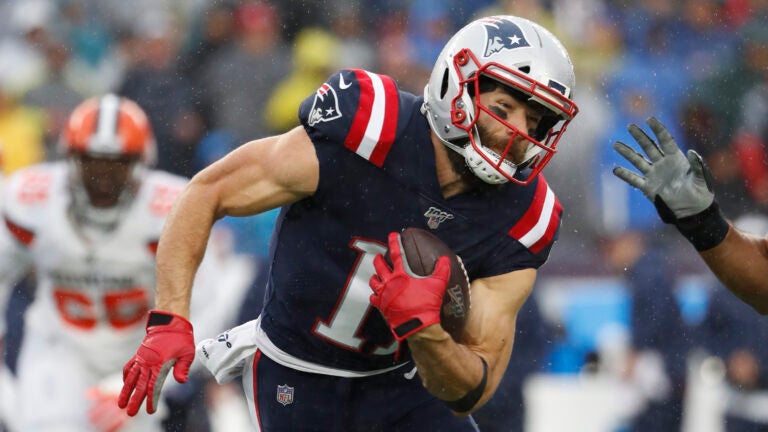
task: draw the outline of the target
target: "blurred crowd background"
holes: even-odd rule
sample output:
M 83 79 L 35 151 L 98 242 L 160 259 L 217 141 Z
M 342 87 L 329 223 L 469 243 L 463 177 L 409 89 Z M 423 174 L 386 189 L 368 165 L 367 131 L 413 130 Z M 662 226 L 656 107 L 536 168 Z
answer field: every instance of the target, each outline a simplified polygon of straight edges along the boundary
M 653 205 L 610 173 L 621 162 L 610 146 L 617 140 L 634 144 L 625 128 L 654 114 L 662 120 L 683 147 L 697 149 L 711 167 L 720 204 L 728 218 L 759 234 L 766 233 L 768 204 L 768 0 L 363 0 L 208 1 L 197 0 L 0 0 L 0 151 L 4 176 L 25 165 L 58 157 L 56 145 L 63 120 L 83 98 L 110 91 L 132 98 L 147 111 L 159 142 L 159 168 L 189 177 L 241 143 L 296 127 L 298 104 L 338 68 L 362 68 L 394 77 L 400 88 L 420 95 L 438 54 L 449 37 L 469 20 L 490 14 L 514 14 L 534 20 L 551 30 L 569 50 L 577 72 L 576 101 L 581 108 L 544 173 L 566 209 L 559 240 L 522 317 L 515 354 L 505 383 L 478 422 L 495 423 L 486 430 L 672 431 L 768 430 L 768 354 L 765 347 L 768 321 L 733 299 L 705 270 L 692 248 L 658 220 Z M 255 218 L 230 221 L 236 250 L 263 260 L 275 212 Z M 558 411 L 570 429 L 553 429 L 552 411 Z M 580 402 L 568 390 L 577 389 Z

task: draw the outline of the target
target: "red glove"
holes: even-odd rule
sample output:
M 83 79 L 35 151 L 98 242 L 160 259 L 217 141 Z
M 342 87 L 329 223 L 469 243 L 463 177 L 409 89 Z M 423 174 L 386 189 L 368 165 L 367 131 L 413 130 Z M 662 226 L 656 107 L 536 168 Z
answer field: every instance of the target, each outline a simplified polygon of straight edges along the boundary
M 394 232 L 388 236 L 389 248 L 393 269 L 390 268 L 381 254 L 377 255 L 374 260 L 374 264 L 376 272 L 371 278 L 369 283 L 374 293 L 370 297 L 370 303 L 379 309 L 389 324 L 396 339 L 401 341 L 426 327 L 440 322 L 440 314 L 443 295 L 446 289 L 450 275 L 450 264 L 449 257 L 445 256 L 440 257 L 437 261 L 432 275 L 426 276 L 414 275 L 405 269 L 398 233 Z
M 170 368 L 174 368 L 174 377 L 178 382 L 182 383 L 187 381 L 189 369 L 194 358 L 195 350 L 192 324 L 182 316 L 158 310 L 151 310 L 149 314 L 146 329 L 147 334 L 134 357 L 127 362 L 123 369 L 123 386 L 118 399 L 118 407 L 127 409 L 128 415 L 133 416 L 139 411 L 142 401 L 147 397 L 146 411 L 151 414 L 156 411 L 162 387 Z

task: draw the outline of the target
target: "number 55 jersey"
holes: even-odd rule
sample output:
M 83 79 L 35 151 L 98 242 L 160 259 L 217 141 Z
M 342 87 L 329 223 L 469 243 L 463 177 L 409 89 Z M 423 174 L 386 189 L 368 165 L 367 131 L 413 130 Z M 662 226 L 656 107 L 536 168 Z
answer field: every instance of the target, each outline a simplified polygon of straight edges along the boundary
M 159 237 L 169 209 L 186 183 L 186 179 L 159 171 L 145 170 L 133 199 L 118 205 L 120 214 L 112 230 L 97 230 L 77 221 L 73 211 L 67 161 L 27 167 L 7 179 L 3 193 L 3 224 L 0 228 L 0 288 L 30 270 L 34 270 L 36 292 L 32 303 L 26 312 L 24 337 L 19 355 L 14 414 L 19 430 L 51 430 L 104 431 L 107 423 L 126 432 L 162 431 L 163 415 L 149 415 L 144 412 L 132 418 L 117 408 L 116 400 L 122 380 L 122 367 L 144 338 L 147 313 L 154 303 L 156 252 Z M 247 256 L 233 253 L 229 232 L 216 227 L 195 280 L 195 291 L 191 305 L 193 322 L 200 335 L 215 334 L 233 323 L 243 297 L 251 282 L 255 270 Z M 174 380 L 169 380 L 167 388 L 176 384 Z
M 34 300 L 25 316 L 27 338 L 52 338 L 71 345 L 91 367 L 113 369 L 130 357 L 135 346 L 142 339 L 147 312 L 154 302 L 155 254 L 158 240 L 166 215 L 186 181 L 182 178 L 158 171 L 148 171 L 133 201 L 123 208 L 118 225 L 111 231 L 89 236 L 75 220 L 71 208 L 71 194 L 68 188 L 68 168 L 66 162 L 55 162 L 30 167 L 19 171 L 7 180 L 3 194 L 3 231 L 4 241 L 0 241 L 0 279 L 12 279 L 33 268 L 37 287 Z

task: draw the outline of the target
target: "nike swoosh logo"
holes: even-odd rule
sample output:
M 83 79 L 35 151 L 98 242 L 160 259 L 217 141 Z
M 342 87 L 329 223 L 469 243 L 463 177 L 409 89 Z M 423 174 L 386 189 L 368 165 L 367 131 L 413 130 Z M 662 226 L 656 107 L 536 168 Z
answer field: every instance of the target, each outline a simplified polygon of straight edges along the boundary
M 342 90 L 349 88 L 351 85 L 351 83 L 346 83 L 344 80 L 344 79 L 343 75 L 340 75 L 339 80 L 339 88 Z
M 403 374 L 404 377 L 409 380 L 413 379 L 417 371 L 417 367 L 414 367 L 412 370 Z

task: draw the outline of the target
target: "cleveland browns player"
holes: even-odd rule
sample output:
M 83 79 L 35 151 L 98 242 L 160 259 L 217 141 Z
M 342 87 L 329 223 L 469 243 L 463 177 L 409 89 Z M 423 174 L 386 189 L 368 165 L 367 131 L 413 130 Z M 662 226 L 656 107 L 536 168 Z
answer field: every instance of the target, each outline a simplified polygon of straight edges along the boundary
M 138 416 L 132 419 L 116 406 L 123 365 L 143 337 L 147 312 L 154 302 L 155 264 L 158 240 L 170 208 L 188 180 L 151 168 L 155 153 L 155 143 L 149 120 L 142 109 L 130 100 L 110 93 L 83 101 L 70 115 L 60 140 L 63 159 L 23 168 L 5 179 L 0 234 L 0 289 L 30 271 L 34 272 L 36 283 L 34 299 L 25 315 L 24 334 L 13 391 L 12 421 L 16 430 L 107 431 L 161 431 L 162 416 Z M 218 268 L 214 279 L 205 271 L 201 271 L 199 289 L 206 303 L 196 308 L 201 319 L 212 319 L 214 325 L 236 312 L 237 295 L 208 298 L 205 294 L 215 280 L 224 277 Z M 210 268 L 225 258 L 220 253 L 207 254 L 205 268 Z

